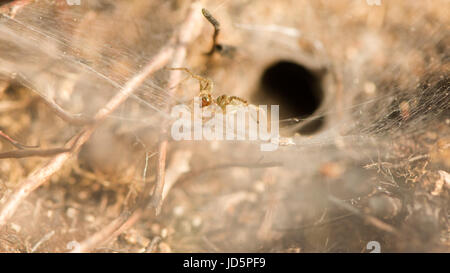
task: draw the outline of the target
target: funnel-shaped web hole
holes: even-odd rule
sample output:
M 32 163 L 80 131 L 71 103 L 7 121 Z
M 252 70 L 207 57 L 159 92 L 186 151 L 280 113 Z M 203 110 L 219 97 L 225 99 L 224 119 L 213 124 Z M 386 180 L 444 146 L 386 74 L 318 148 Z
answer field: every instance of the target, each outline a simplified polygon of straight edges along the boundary
M 305 67 L 297 63 L 289 61 L 279 61 L 269 66 L 263 73 L 260 83 L 260 92 L 256 95 L 260 98 L 256 101 L 274 104 L 278 104 L 280 109 L 280 120 L 294 118 L 292 117 L 303 119 L 310 117 L 319 107 L 323 98 L 323 93 L 321 83 L 321 76 L 312 72 Z M 318 131 L 323 124 L 323 118 L 319 118 L 306 123 L 298 132 L 305 134 L 311 134 Z

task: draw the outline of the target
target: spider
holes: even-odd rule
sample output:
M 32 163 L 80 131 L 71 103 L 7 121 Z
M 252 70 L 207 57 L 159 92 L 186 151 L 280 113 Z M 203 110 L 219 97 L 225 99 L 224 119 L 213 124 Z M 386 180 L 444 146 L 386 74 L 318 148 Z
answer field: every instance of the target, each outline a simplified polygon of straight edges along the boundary
M 236 96 L 222 95 L 213 100 L 212 94 L 213 84 L 212 80 L 200 76 L 193 73 L 187 68 L 168 68 L 171 70 L 181 70 L 187 72 L 192 77 L 198 80 L 200 86 L 199 97 L 201 101 L 201 108 L 206 107 L 215 104 L 219 106 L 225 114 L 226 107 L 230 105 L 235 106 L 250 106 L 246 100 Z
M 227 106 L 241 106 L 250 107 L 256 110 L 256 116 L 252 115 L 251 116 L 259 125 L 260 121 L 260 114 L 265 116 L 265 119 L 267 119 L 267 115 L 264 110 L 261 109 L 257 106 L 248 103 L 246 100 L 236 96 L 222 95 L 213 100 L 212 94 L 213 84 L 212 80 L 197 75 L 192 72 L 187 68 L 181 67 L 183 68 L 169 68 L 169 70 L 181 70 L 186 72 L 192 77 L 198 80 L 200 86 L 200 90 L 198 95 L 201 100 L 201 107 L 203 108 L 207 107 L 211 105 L 216 105 L 220 107 L 225 114 Z M 291 137 L 279 137 L 277 144 L 281 146 L 288 146 L 295 145 L 295 143 Z

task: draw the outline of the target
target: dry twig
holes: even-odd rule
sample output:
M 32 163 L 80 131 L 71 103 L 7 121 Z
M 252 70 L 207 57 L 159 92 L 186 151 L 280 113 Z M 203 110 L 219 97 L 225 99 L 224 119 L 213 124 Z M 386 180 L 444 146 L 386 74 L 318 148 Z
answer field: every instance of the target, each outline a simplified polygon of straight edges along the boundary
M 8 141 L 8 142 L 14 146 L 19 149 L 31 148 L 35 148 L 38 146 L 30 146 L 22 144 L 12 138 L 6 134 L 2 131 L 0 129 L 0 137 Z M 2 158 L 1 156 L 0 158 Z
M 48 157 L 53 156 L 57 154 L 68 152 L 70 151 L 70 148 L 52 148 L 48 149 L 35 149 L 17 150 L 9 151 L 1 153 L 0 154 L 0 159 L 13 158 L 17 158 L 34 157 L 32 156 L 41 157 Z
M 184 24 L 180 28 L 178 41 L 171 67 L 181 67 L 186 57 L 187 51 L 186 45 L 197 37 L 201 28 L 199 25 L 202 21 L 199 11 L 200 9 L 200 3 L 196 2 L 192 6 L 189 14 Z M 157 216 L 160 212 L 162 207 L 165 175 L 166 156 L 168 144 L 168 141 L 166 135 L 166 127 L 162 133 L 163 138 L 159 145 L 159 153 L 157 173 L 157 183 L 152 195 L 152 204 L 155 208 Z M 175 70 L 171 72 L 169 80 L 169 87 L 174 86 L 179 82 L 181 72 Z M 171 90 L 175 93 L 175 88 Z
M 399 234 L 396 228 L 392 226 L 373 216 L 362 213 L 357 209 L 352 206 L 333 196 L 329 196 L 329 200 L 340 207 L 341 207 L 351 212 L 365 220 L 368 223 L 377 228 L 386 232 L 391 233 L 397 235 Z

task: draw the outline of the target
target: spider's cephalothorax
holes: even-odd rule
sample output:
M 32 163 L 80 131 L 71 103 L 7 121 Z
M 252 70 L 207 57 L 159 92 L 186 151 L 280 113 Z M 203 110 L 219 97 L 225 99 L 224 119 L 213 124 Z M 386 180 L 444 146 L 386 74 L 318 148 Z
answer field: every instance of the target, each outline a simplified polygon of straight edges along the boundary
M 222 96 L 217 97 L 216 102 L 217 105 L 222 108 L 223 111 L 225 112 L 227 106 L 230 105 L 241 105 L 248 106 L 248 105 L 247 101 L 243 99 L 236 96 L 220 95 Z
M 206 107 L 212 104 L 213 102 L 213 100 L 211 94 L 204 92 L 202 93 L 200 93 L 199 96 L 201 100 L 201 107 Z

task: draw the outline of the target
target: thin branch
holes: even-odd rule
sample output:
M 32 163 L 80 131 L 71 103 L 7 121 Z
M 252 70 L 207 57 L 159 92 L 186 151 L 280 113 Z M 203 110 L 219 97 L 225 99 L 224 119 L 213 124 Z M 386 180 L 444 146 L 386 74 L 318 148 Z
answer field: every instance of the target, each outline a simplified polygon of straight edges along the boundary
M 235 163 L 229 163 L 219 164 L 201 169 L 197 170 L 193 170 L 184 174 L 178 181 L 178 183 L 181 183 L 193 178 L 193 177 L 204 174 L 204 173 L 209 172 L 216 170 L 222 170 L 228 168 L 265 168 L 280 167 L 284 165 L 280 162 L 271 162 L 261 163 L 257 162 L 255 163 L 241 162 L 237 162 Z
M 0 153 L 0 159 L 13 158 L 37 157 L 48 157 L 63 153 L 69 152 L 71 150 L 68 148 L 52 148 L 50 149 L 32 149 L 20 150 L 16 150 Z
M 80 126 L 86 125 L 94 122 L 94 119 L 86 117 L 80 114 L 73 114 L 69 113 L 66 111 L 55 102 L 54 101 L 49 99 L 38 92 L 36 92 L 40 97 L 45 104 L 59 117 L 66 122 L 73 125 Z
M 99 232 L 96 233 L 81 243 L 76 245 L 76 247 L 70 252 L 75 253 L 86 252 L 94 248 L 102 243 L 106 240 L 111 237 L 111 236 L 116 230 L 120 228 L 129 217 L 129 212 L 123 212 L 121 215 L 109 224 Z
M 365 220 L 366 222 L 379 229 L 396 235 L 400 235 L 399 234 L 395 227 L 392 226 L 373 216 L 362 213 L 356 208 L 335 197 L 330 195 L 328 199 L 332 202 L 340 207 L 345 209 L 350 212 L 351 212 Z
M 320 226 L 325 226 L 332 223 L 343 220 L 344 219 L 357 216 L 353 213 L 348 213 L 343 215 L 337 216 L 321 222 L 315 222 L 311 224 L 305 224 L 297 227 L 287 228 L 275 228 L 275 230 L 280 231 L 293 231 L 297 232 L 304 229 L 322 227 Z
M 81 126 L 91 124 L 94 122 L 94 119 L 86 117 L 81 114 L 71 114 L 65 110 L 60 106 L 51 98 L 42 94 L 41 92 L 36 91 L 34 86 L 32 82 L 24 75 L 18 73 L 13 78 L 18 78 L 21 83 L 30 90 L 34 91 L 38 96 L 56 115 L 69 124 L 77 126 Z
M 20 149 L 31 148 L 35 148 L 39 146 L 30 146 L 22 144 L 12 138 L 2 131 L 0 129 L 0 137 L 6 140 L 11 144 L 17 148 Z
M 36 251 L 43 243 L 51 239 L 51 238 L 55 233 L 54 229 L 53 231 L 50 232 L 45 235 L 35 244 L 31 250 L 32 253 Z
M 159 215 L 162 206 L 163 198 L 162 199 L 165 181 L 165 176 L 166 158 L 168 142 L 166 138 L 165 140 L 164 140 L 160 143 L 159 148 L 159 154 L 157 172 L 156 185 L 152 195 L 152 205 L 155 209 L 155 215 Z
M 192 41 L 199 35 L 201 28 L 198 24 L 201 24 L 202 20 L 199 10 L 200 10 L 200 2 L 194 2 L 191 7 L 189 14 L 184 24 L 180 28 L 178 41 L 171 67 L 181 67 L 183 64 L 186 57 L 187 51 L 186 45 Z M 165 175 L 166 155 L 168 146 L 168 142 L 166 134 L 166 128 L 164 128 L 162 132 L 163 139 L 160 141 L 159 148 L 159 156 L 158 161 L 156 186 L 152 195 L 152 204 L 155 209 L 157 216 L 160 213 L 162 205 L 164 199 L 163 196 L 165 180 Z M 173 86 L 180 81 L 181 73 L 175 70 L 170 73 L 168 86 Z M 175 92 L 177 90 L 172 88 L 171 92 Z

